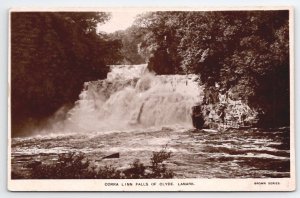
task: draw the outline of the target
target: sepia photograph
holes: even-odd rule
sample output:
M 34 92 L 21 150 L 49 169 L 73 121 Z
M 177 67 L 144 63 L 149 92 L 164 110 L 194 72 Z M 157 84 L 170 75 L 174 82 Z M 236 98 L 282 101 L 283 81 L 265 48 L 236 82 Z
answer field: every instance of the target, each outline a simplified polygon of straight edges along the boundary
M 145 8 L 109 9 L 66 9 L 46 10 L 14 9 L 10 10 L 9 33 L 10 64 L 9 69 L 9 109 L 8 184 L 11 190 L 74 190 L 73 183 L 81 190 L 112 191 L 145 191 L 262 190 L 277 190 L 286 191 L 295 189 L 295 182 L 293 70 L 293 13 L 291 8 L 277 8 L 260 7 L 244 9 L 150 9 Z M 83 182 L 97 186 L 90 187 Z M 236 186 L 229 181 L 236 181 Z

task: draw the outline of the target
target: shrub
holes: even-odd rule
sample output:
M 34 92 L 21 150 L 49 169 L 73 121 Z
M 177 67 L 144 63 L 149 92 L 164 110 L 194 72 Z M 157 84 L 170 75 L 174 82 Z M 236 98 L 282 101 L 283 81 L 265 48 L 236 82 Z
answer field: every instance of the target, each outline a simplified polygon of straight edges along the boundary
M 171 152 L 167 152 L 166 147 L 164 148 L 158 152 L 153 152 L 150 163 L 151 165 L 147 168 L 142 162 L 141 164 L 140 160 L 136 160 L 131 164 L 131 168 L 128 169 L 124 171 L 125 178 L 129 179 L 133 179 L 154 178 L 160 179 L 167 178 L 171 178 L 175 177 L 173 171 L 167 169 L 166 165 L 164 162 L 171 157 Z
M 89 160 L 85 159 L 85 155 L 82 153 L 69 152 L 71 153 L 63 154 L 59 154 L 58 159 L 58 161 L 54 164 L 45 164 L 41 163 L 34 166 L 31 166 L 31 177 L 37 179 L 81 179 L 86 178 L 91 176 L 91 172 L 88 169 L 90 162 Z
M 107 165 L 103 167 L 102 167 L 97 171 L 96 172 L 96 178 L 99 179 L 121 179 L 122 177 L 122 172 L 118 170 L 114 167 L 111 165 Z
M 123 172 L 125 178 L 128 179 L 138 179 L 147 178 L 146 168 L 143 163 L 139 162 L 141 161 L 137 159 L 138 160 L 136 160 L 132 163 L 130 168 L 124 171 Z
M 150 177 L 153 178 L 172 178 L 174 175 L 173 171 L 168 170 L 164 161 L 170 158 L 171 156 L 171 152 L 167 152 L 165 146 L 165 148 L 161 150 L 158 152 L 153 152 L 153 156 L 151 158 L 151 167 L 152 174 L 150 174 Z

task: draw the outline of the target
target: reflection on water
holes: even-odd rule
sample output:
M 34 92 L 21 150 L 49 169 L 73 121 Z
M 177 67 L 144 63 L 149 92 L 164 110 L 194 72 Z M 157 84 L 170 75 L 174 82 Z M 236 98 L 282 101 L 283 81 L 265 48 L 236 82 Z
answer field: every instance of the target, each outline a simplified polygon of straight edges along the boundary
M 71 151 L 82 152 L 95 163 L 112 165 L 121 169 L 129 166 L 135 159 L 139 159 L 147 165 L 153 151 L 157 151 L 166 145 L 168 150 L 172 151 L 173 155 L 168 161 L 168 167 L 174 171 L 176 178 L 257 178 L 290 177 L 290 161 L 289 128 L 281 128 L 274 130 L 248 129 L 242 130 L 230 130 L 223 132 L 214 133 L 193 129 L 163 127 L 159 130 L 154 129 L 150 130 L 124 132 L 116 131 L 115 132 L 82 134 L 56 135 L 39 136 L 23 138 L 16 138 L 12 139 L 12 171 L 22 172 L 27 173 L 26 165 L 33 160 L 42 160 L 50 163 L 57 158 L 57 153 L 65 153 Z M 116 152 L 120 152 L 120 158 L 116 159 L 106 159 L 102 160 L 100 158 Z

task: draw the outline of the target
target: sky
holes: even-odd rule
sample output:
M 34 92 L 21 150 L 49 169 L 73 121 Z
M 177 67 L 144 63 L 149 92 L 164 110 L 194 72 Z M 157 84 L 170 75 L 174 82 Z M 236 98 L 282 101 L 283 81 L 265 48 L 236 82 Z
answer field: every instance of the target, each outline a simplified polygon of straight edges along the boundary
M 116 11 L 112 12 L 111 11 L 112 15 L 111 19 L 104 24 L 98 25 L 97 30 L 99 31 L 103 31 L 109 33 L 116 32 L 114 31 L 120 30 L 124 30 L 130 26 L 131 26 L 137 15 L 143 13 L 140 11 L 131 10 L 129 11 Z

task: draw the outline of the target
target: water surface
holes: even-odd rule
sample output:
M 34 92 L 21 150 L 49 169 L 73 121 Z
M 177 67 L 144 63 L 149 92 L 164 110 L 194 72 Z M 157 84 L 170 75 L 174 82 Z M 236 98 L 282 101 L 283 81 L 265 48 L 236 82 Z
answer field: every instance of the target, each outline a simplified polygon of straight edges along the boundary
M 167 145 L 167 150 L 172 151 L 172 156 L 167 162 L 167 167 L 175 172 L 175 178 L 257 178 L 290 177 L 289 128 L 282 128 L 270 130 L 252 129 L 239 130 L 235 129 L 222 132 L 205 132 L 200 130 L 181 128 L 163 127 L 158 130 L 153 129 L 122 132 L 118 131 L 103 132 L 86 134 L 72 134 L 39 136 L 23 138 L 12 138 L 12 171 L 27 173 L 26 165 L 34 160 L 40 160 L 49 163 L 53 163 L 57 158 L 57 153 L 66 153 L 72 151 L 85 153 L 88 158 L 96 164 L 102 166 L 106 164 L 115 166 L 119 169 L 123 169 L 128 168 L 135 159 L 140 159 L 145 165 L 149 165 L 150 159 L 153 151 L 158 151 Z M 101 159 L 103 157 L 116 152 L 120 153 L 120 158 L 116 159 Z

